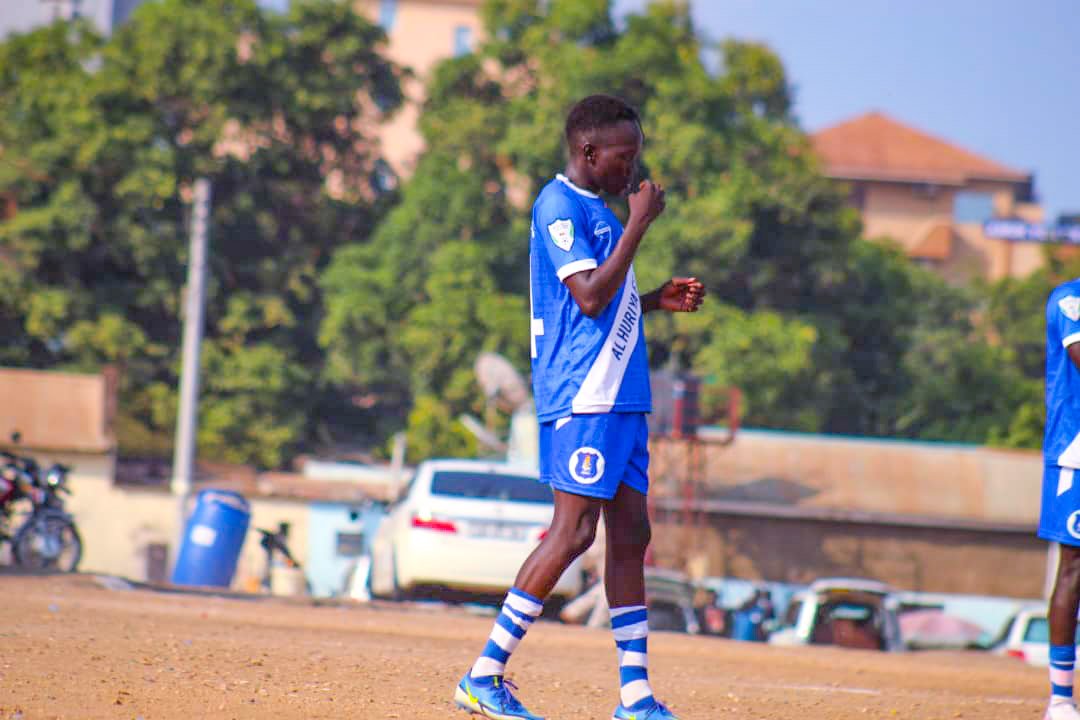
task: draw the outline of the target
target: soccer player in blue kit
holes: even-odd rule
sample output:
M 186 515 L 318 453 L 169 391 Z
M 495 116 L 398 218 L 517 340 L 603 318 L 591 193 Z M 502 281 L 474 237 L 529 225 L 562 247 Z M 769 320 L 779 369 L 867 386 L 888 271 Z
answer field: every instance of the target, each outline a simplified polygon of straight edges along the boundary
M 1073 696 L 1077 615 L 1080 604 L 1080 460 L 1080 314 L 1080 279 L 1073 279 L 1055 288 L 1049 296 L 1046 308 L 1047 332 L 1046 361 L 1046 423 L 1044 439 L 1044 471 L 1041 512 L 1038 536 L 1058 544 L 1058 560 L 1054 587 L 1049 603 L 1050 645 L 1049 649 L 1051 696 L 1044 720 L 1080 720 Z
M 698 310 L 706 291 L 696 278 L 673 278 L 657 289 L 639 296 L 632 261 L 648 228 L 665 208 L 664 188 L 646 180 L 628 197 L 629 218 L 625 229 L 600 195 L 621 196 L 633 191 L 644 137 L 637 112 L 622 99 L 596 94 L 579 101 L 568 114 L 565 131 L 569 152 L 568 169 L 543 187 L 533 206 L 530 248 L 530 285 L 532 378 L 540 431 L 540 476 L 554 491 L 554 517 L 548 534 L 522 565 L 480 656 L 455 689 L 455 701 L 461 708 L 488 718 L 542 720 L 523 707 L 504 678 L 505 663 L 542 609 L 543 602 L 569 564 L 592 544 L 601 513 L 606 529 L 605 587 L 619 664 L 620 696 L 613 720 L 675 720 L 675 715 L 653 696 L 647 673 L 647 614 L 644 585 L 644 558 L 651 534 L 647 510 L 648 430 L 646 420 L 651 400 L 642 315 L 650 311 L 691 312 Z

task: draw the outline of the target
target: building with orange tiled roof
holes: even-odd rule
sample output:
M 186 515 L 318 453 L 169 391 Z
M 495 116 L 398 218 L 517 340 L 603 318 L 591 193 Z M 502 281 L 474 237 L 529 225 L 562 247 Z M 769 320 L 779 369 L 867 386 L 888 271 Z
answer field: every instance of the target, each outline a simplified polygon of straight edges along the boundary
M 990 279 L 1027 275 L 1043 263 L 1043 243 L 1021 242 L 988 236 L 983 225 L 990 219 L 1007 218 L 1037 224 L 1043 222 L 1043 210 L 1033 200 L 1033 174 L 1012 168 L 911 127 L 878 112 L 871 112 L 812 134 L 812 145 L 822 160 L 826 175 L 849 185 L 851 202 L 861 213 L 866 237 L 893 239 L 912 258 L 932 268 L 951 281 L 962 282 L 978 277 Z

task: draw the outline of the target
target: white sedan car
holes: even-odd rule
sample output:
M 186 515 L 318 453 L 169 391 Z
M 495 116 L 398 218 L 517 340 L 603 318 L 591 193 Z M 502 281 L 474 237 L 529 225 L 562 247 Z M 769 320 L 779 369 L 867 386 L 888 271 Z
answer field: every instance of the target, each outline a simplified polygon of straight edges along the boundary
M 536 471 L 505 463 L 474 460 L 430 460 L 419 465 L 404 496 L 392 508 L 380 526 L 373 543 L 370 585 L 373 596 L 398 598 L 421 591 L 436 592 L 452 590 L 478 594 L 504 593 L 512 586 L 519 567 L 547 532 L 553 515 L 553 496 L 549 486 L 539 482 Z M 557 583 L 551 595 L 562 602 L 575 597 L 583 591 L 583 574 L 579 559 L 573 562 Z
M 1033 604 L 1021 608 L 1009 621 L 999 641 L 992 649 L 997 653 L 1021 660 L 1030 665 L 1045 666 L 1049 665 L 1049 625 L 1045 604 Z M 1077 628 L 1076 638 L 1078 647 L 1080 647 L 1080 627 Z

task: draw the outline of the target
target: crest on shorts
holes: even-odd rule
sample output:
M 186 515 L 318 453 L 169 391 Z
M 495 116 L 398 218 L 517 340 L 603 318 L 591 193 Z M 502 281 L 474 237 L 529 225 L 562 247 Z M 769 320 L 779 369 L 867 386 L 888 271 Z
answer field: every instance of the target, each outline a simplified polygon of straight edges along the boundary
M 1074 322 L 1080 320 L 1080 297 L 1070 295 L 1058 301 L 1058 305 L 1062 313 L 1068 318 Z
M 569 462 L 569 471 L 572 478 L 580 484 L 592 484 L 598 482 L 603 476 L 605 465 L 605 459 L 599 451 L 590 447 L 581 447 L 571 454 Z
M 569 252 L 574 242 L 574 229 L 573 222 L 569 219 L 559 219 L 551 223 L 547 228 L 553 242 L 556 246 L 564 251 Z
M 1076 510 L 1066 519 L 1066 528 L 1069 534 L 1074 538 L 1080 540 L 1080 510 Z

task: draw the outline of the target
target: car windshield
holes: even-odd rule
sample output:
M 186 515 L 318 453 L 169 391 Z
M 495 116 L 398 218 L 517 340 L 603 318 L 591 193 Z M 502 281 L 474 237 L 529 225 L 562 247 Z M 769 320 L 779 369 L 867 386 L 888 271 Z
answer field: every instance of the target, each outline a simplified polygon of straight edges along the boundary
M 1030 620 L 1024 634 L 1023 642 L 1028 643 L 1049 643 L 1049 630 L 1048 619 L 1041 617 L 1035 617 Z M 1080 628 L 1078 626 L 1075 638 L 1075 644 L 1080 645 Z
M 431 495 L 540 504 L 553 504 L 553 496 L 549 485 L 542 483 L 533 477 L 520 475 L 461 471 L 441 471 L 434 474 L 431 485 Z

